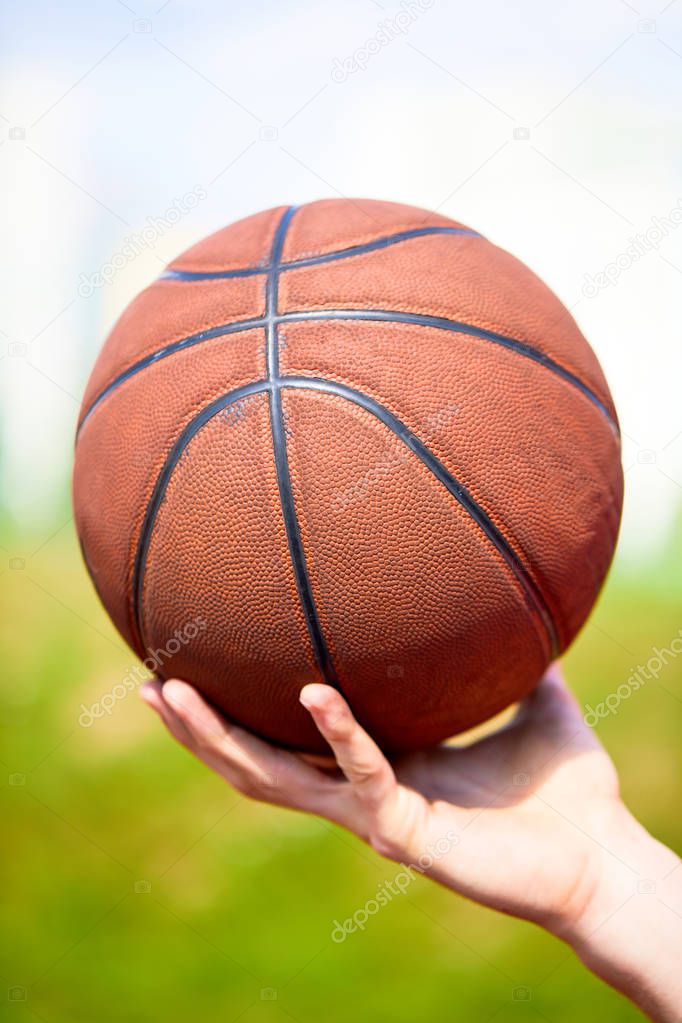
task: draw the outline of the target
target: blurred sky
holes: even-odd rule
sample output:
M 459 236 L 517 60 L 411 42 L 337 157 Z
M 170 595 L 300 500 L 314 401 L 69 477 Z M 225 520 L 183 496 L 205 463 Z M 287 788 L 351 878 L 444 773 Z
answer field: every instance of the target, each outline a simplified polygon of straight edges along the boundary
M 682 259 L 682 0 L 581 0 L 561 6 L 533 0 L 458 3 L 451 0 L 347 0 L 337 3 L 111 0 L 64 4 L 23 0 L 0 14 L 0 167 L 3 301 L 0 311 L 0 381 L 2 404 L 2 490 L 13 516 L 27 527 L 47 522 L 70 469 L 73 428 L 81 393 L 97 350 L 121 310 L 178 252 L 220 226 L 264 207 L 337 195 L 385 198 L 433 208 L 475 227 L 535 268 L 570 308 L 600 357 L 614 393 L 624 431 L 627 496 L 621 556 L 637 558 L 661 545 L 682 498 L 681 311 Z M 101 287 L 86 285 L 132 238 L 141 251 Z M 164 228 L 175 201 L 199 187 L 206 196 Z M 151 247 L 136 242 L 150 218 L 157 218 Z M 613 263 L 608 287 L 593 282 Z

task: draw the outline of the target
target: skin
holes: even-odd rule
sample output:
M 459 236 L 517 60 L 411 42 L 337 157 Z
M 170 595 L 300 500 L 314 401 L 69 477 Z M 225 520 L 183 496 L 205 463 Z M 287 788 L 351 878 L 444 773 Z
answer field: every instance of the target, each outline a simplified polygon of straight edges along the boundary
M 445 886 L 484 905 L 536 923 L 568 943 L 589 968 L 639 1006 L 653 1021 L 682 1022 L 682 877 L 679 858 L 647 833 L 621 801 L 615 767 L 554 666 L 507 727 L 470 745 L 438 747 L 389 762 L 352 715 L 342 696 L 330 686 L 305 685 L 299 697 L 334 753 L 334 760 L 279 750 L 226 720 L 187 683 L 177 680 L 148 682 L 141 690 L 142 698 L 160 717 L 172 736 L 236 789 L 250 798 L 323 816 L 361 837 L 383 856 L 422 871 Z

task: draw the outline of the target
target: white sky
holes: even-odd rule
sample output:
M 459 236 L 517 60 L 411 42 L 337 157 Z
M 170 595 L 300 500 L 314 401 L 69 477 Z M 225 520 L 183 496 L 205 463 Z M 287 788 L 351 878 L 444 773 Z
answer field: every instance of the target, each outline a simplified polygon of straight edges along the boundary
M 530 264 L 570 306 L 605 367 L 624 427 L 627 498 L 622 544 L 623 556 L 647 553 L 661 544 L 682 496 L 681 335 L 682 227 L 668 227 L 659 244 L 591 298 L 583 294 L 584 281 L 626 252 L 630 238 L 682 206 L 682 1 L 577 0 L 560 8 L 535 0 L 464 3 L 433 0 L 343 83 L 331 79 L 335 61 L 361 54 L 382 24 L 419 5 L 369 0 L 232 4 L 188 0 L 74 3 L 69 8 L 29 1 L 5 8 L 0 21 L 0 172 L 3 302 L 0 311 L 0 395 L 2 403 L 2 489 L 16 518 L 39 525 L 69 471 L 76 406 L 97 349 L 117 315 L 176 253 L 216 228 L 263 207 L 332 195 L 373 196 L 435 208 L 480 230 Z M 103 287 L 85 299 L 78 294 L 79 280 L 98 270 L 134 234 L 198 184 L 208 197 Z M 529 129 L 529 139 L 513 137 L 520 127 Z

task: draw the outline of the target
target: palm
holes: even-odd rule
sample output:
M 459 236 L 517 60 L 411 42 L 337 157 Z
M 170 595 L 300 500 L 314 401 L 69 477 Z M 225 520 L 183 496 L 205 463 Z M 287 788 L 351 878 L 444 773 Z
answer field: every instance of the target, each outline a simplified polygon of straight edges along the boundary
M 453 849 L 436 862 L 431 875 L 476 900 L 531 919 L 539 919 L 547 906 L 566 907 L 567 901 L 581 899 L 590 880 L 585 866 L 607 831 L 608 808 L 618 796 L 617 776 L 609 757 L 583 721 L 576 702 L 557 678 L 545 681 L 508 727 L 467 747 L 443 747 L 406 757 L 394 765 L 400 788 L 400 816 L 405 823 L 403 834 L 407 845 L 412 845 L 406 831 L 421 835 L 422 844 L 433 846 L 451 828 L 459 838 Z

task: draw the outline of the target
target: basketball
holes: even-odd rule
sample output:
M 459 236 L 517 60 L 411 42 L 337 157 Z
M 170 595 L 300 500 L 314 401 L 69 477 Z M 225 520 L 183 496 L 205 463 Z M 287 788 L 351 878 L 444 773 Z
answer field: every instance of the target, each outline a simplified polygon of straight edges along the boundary
M 428 746 L 482 722 L 532 691 L 548 664 L 570 645 L 594 605 L 614 552 L 623 501 L 617 415 L 600 365 L 569 312 L 531 270 L 473 230 L 436 213 L 385 201 L 336 199 L 262 212 L 222 229 L 180 256 L 120 317 L 95 363 L 80 412 L 74 470 L 74 507 L 84 558 L 102 602 L 122 635 L 156 675 L 189 680 L 233 721 L 280 745 L 323 752 L 324 743 L 297 697 L 303 684 L 321 680 L 341 690 L 358 720 L 385 750 L 400 752 Z

